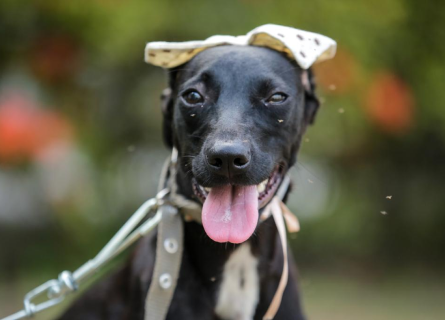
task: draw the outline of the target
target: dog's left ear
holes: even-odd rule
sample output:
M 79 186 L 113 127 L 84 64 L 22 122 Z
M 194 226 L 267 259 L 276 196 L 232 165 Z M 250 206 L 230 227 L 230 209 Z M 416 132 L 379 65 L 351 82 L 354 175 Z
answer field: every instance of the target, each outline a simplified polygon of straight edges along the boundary
M 305 120 L 306 124 L 313 124 L 315 119 L 316 114 L 318 110 L 320 103 L 316 95 L 315 91 L 316 87 L 314 78 L 312 70 L 308 69 L 309 70 L 303 70 L 301 74 L 301 79 L 305 92 Z

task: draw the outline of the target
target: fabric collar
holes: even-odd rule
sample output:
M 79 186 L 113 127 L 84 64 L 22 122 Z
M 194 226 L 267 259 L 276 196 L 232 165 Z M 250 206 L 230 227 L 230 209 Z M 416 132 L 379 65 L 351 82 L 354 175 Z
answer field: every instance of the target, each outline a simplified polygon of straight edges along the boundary
M 213 36 L 201 41 L 173 42 L 148 42 L 145 49 L 145 62 L 165 68 L 173 68 L 187 62 L 200 52 L 209 48 L 222 45 L 259 46 L 267 47 L 286 54 L 290 59 L 295 60 L 302 69 L 307 69 L 316 63 L 333 58 L 335 54 L 337 44 L 333 39 L 316 33 L 301 30 L 289 27 L 272 24 L 265 24 L 254 29 L 245 35 L 238 36 L 218 35 Z

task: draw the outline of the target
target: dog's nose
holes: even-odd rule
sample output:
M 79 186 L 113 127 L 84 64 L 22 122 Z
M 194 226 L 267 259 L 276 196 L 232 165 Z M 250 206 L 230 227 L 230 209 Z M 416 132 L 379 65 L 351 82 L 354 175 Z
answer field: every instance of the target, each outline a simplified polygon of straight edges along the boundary
M 211 148 L 206 152 L 207 161 L 209 168 L 215 173 L 229 177 L 235 174 L 239 174 L 246 170 L 249 165 L 251 156 L 249 147 L 245 144 L 240 142 L 226 142 L 222 143 L 217 143 Z

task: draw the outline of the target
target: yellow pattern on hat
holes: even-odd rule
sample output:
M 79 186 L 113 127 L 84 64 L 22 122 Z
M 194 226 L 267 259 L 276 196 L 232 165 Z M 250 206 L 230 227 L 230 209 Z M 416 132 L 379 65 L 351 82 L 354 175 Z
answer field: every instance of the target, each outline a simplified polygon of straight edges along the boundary
M 187 62 L 200 52 L 206 49 L 217 46 L 226 45 L 241 45 L 264 46 L 285 53 L 290 59 L 295 60 L 302 69 L 308 69 L 315 63 L 330 59 L 334 57 L 336 50 L 336 42 L 331 38 L 315 33 L 284 26 L 268 24 L 256 28 L 245 35 L 237 36 L 216 35 L 201 41 L 173 42 L 148 42 L 145 49 L 145 62 L 165 68 L 173 68 Z

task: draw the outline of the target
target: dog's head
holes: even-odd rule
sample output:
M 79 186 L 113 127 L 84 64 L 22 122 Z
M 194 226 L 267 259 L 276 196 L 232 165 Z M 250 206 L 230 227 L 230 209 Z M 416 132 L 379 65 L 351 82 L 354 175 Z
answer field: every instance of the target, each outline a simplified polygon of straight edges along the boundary
M 204 50 L 184 65 L 170 70 L 170 87 L 163 96 L 164 137 L 168 145 L 179 150 L 179 161 L 177 182 L 182 193 L 203 203 L 202 219 L 205 230 L 209 237 L 218 242 L 239 243 L 249 239 L 258 224 L 258 210 L 263 207 L 271 200 L 288 168 L 295 163 L 302 136 L 307 126 L 312 123 L 319 105 L 315 95 L 311 72 L 303 70 L 281 53 L 264 47 L 244 46 L 222 46 Z

